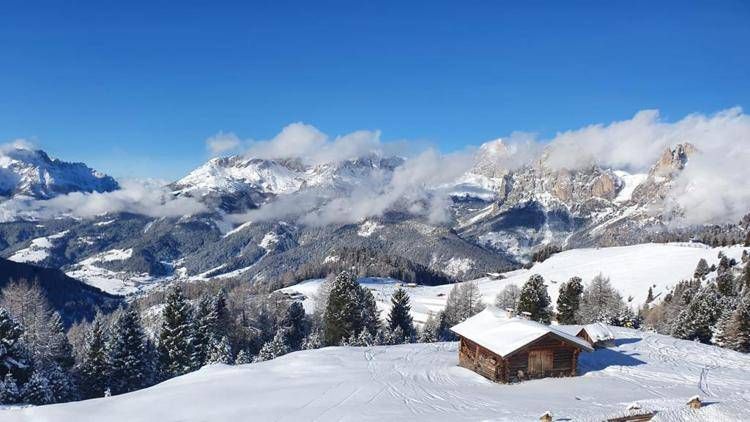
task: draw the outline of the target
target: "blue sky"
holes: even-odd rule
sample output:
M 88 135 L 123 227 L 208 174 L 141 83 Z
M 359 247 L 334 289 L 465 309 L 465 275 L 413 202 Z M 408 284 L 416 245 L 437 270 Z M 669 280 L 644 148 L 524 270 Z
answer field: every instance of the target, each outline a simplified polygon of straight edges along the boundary
M 25 137 L 65 160 L 83 161 L 114 176 L 176 178 L 207 159 L 204 140 L 219 131 L 234 132 L 243 138 L 268 139 L 290 122 L 304 121 L 333 136 L 361 129 L 381 129 L 385 140 L 409 139 L 427 141 L 447 152 L 519 131 L 535 132 L 544 137 L 588 124 L 631 118 L 637 110 L 657 108 L 670 122 L 692 112 L 710 113 L 733 106 L 750 107 L 750 3 L 745 1 L 681 2 L 524 1 L 404 2 L 248 2 L 29 2 L 4 3 L 0 12 L 0 142 Z

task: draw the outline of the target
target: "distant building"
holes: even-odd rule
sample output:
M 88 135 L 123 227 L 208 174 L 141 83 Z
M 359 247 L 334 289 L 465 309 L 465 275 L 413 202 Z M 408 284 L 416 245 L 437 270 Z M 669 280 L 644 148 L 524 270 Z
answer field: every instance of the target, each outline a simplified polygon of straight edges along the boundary
M 603 348 L 610 347 L 615 345 L 615 337 L 611 330 L 604 323 L 592 323 L 594 324 L 580 325 L 561 325 L 557 326 L 558 329 L 567 333 L 584 339 L 596 348 Z
M 496 382 L 506 383 L 538 378 L 576 376 L 578 357 L 581 351 L 594 351 L 587 341 L 556 328 L 522 318 L 508 316 L 506 312 L 493 307 L 489 307 L 476 315 L 450 329 L 460 337 L 459 354 L 459 365 Z

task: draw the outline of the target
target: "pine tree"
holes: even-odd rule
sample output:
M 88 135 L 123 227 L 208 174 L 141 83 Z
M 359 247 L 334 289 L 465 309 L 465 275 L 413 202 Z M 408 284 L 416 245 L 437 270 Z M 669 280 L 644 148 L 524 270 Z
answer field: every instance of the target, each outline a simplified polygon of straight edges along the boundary
M 694 278 L 700 280 L 704 280 L 707 275 L 709 274 L 710 270 L 710 269 L 706 260 L 702 258 L 701 258 L 698 263 L 694 272 Z
M 550 306 L 551 300 L 547 291 L 547 288 L 541 275 L 533 274 L 522 287 L 518 305 L 518 312 L 529 312 L 531 320 L 538 321 L 544 323 L 549 323 L 551 315 Z
M 108 362 L 110 369 L 110 385 L 112 394 L 120 394 L 136 390 L 144 387 L 149 383 L 150 375 L 144 333 L 140 323 L 138 314 L 133 309 L 121 311 L 113 326 L 111 338 L 108 347 Z
M 53 403 L 54 398 L 50 388 L 48 379 L 42 371 L 35 370 L 27 382 L 24 386 L 22 395 L 25 402 L 36 405 L 43 405 Z
M 61 403 L 76 400 L 78 389 L 73 380 L 72 376 L 57 364 L 52 362 L 45 370 L 45 372 L 52 397 L 51 403 Z
M 653 292 L 653 286 L 649 286 L 649 287 L 646 300 L 645 303 L 648 304 L 649 304 L 653 302 L 655 298 Z
M 218 340 L 218 332 L 217 328 L 218 322 L 218 318 L 216 312 L 217 307 L 214 304 L 214 299 L 207 295 L 203 295 L 200 299 L 197 306 L 194 317 L 194 333 L 192 362 L 193 368 L 197 369 L 205 365 L 207 361 L 211 346 L 214 340 Z
M 28 359 L 28 351 L 24 348 L 24 344 L 21 340 L 24 334 L 23 329 L 19 323 L 15 320 L 5 308 L 0 308 L 0 376 L 4 377 L 7 373 L 12 372 L 14 377 L 19 377 L 28 376 L 27 371 L 30 366 Z
M 254 362 L 261 362 L 271 360 L 283 355 L 289 353 L 289 348 L 285 341 L 285 334 L 280 330 L 276 334 L 272 340 L 264 344 Z
M 576 318 L 575 317 L 580 305 L 581 296 L 584 291 L 581 278 L 577 277 L 572 277 L 568 282 L 562 283 L 559 290 L 559 294 L 557 302 L 557 308 L 558 312 L 557 319 L 560 324 L 575 324 Z
M 424 324 L 419 337 L 419 343 L 432 343 L 437 341 L 438 321 L 432 313 L 430 313 L 427 318 Z
M 719 265 L 717 269 L 716 285 L 717 289 L 722 295 L 727 296 L 732 296 L 735 294 L 734 283 L 734 279 L 729 262 L 726 256 L 722 255 Z
M 672 335 L 678 338 L 690 340 L 697 340 L 704 343 L 709 343 L 713 335 L 714 328 L 720 316 L 721 310 L 720 296 L 713 286 L 709 286 L 698 292 L 688 306 L 678 316 L 673 323 Z
M 406 291 L 401 288 L 396 289 L 391 298 L 391 309 L 387 319 L 389 329 L 393 332 L 396 328 L 400 328 L 405 337 L 411 337 L 414 332 L 413 318 L 410 313 L 411 309 L 410 303 L 410 299 Z M 403 337 L 400 341 L 403 342 Z
M 80 394 L 84 399 L 102 397 L 108 386 L 108 369 L 106 343 L 104 328 L 102 324 L 101 318 L 98 314 L 93 323 L 87 337 L 85 354 L 80 369 Z
M 514 312 L 517 308 L 518 301 L 520 297 L 521 289 L 517 285 L 513 284 L 508 284 L 500 291 L 496 297 L 495 302 L 495 306 L 502 310 L 512 309 Z
M 746 294 L 731 315 L 726 326 L 726 347 L 739 352 L 750 353 L 750 295 Z
M 304 341 L 302 346 L 302 350 L 309 350 L 318 349 L 324 346 L 322 337 L 318 331 L 313 331 L 308 335 Z
M 223 336 L 220 341 L 214 341 L 211 348 L 208 359 L 208 364 L 218 364 L 216 363 L 228 364 L 228 365 L 233 363 L 231 348 L 231 346 L 227 336 Z
M 236 358 L 235 363 L 236 365 L 240 365 L 252 363 L 252 358 L 250 354 L 244 349 L 241 349 Z
M 626 306 L 620 294 L 611 286 L 609 279 L 600 274 L 593 278 L 582 294 L 579 309 L 576 315 L 576 322 L 583 324 L 587 324 L 597 322 L 601 322 L 609 324 L 617 321 L 622 315 L 627 313 Z
M 302 345 L 310 330 L 310 323 L 302 303 L 298 302 L 292 302 L 287 309 L 281 322 L 280 326 L 284 331 L 286 344 L 289 346 L 290 351 L 296 351 L 301 349 Z
M 739 283 L 740 283 L 742 287 L 742 291 L 746 293 L 750 291 L 750 258 L 745 264 L 745 266 L 740 277 Z
M 60 314 L 54 311 L 51 315 L 49 324 L 50 324 L 49 356 L 53 363 L 58 365 L 64 370 L 70 370 L 73 366 L 75 362 L 73 355 L 73 350 L 65 331 Z
M 9 370 L 6 374 L 0 386 L 0 404 L 14 404 L 18 403 L 21 399 L 21 395 L 16 381 L 11 372 Z
M 215 337 L 220 339 L 225 336 L 230 337 L 230 330 L 233 324 L 230 312 L 227 306 L 225 290 L 221 289 L 214 298 L 212 306 L 213 307 L 212 312 L 215 317 Z
M 374 297 L 368 289 L 360 286 L 353 275 L 345 271 L 339 274 L 332 283 L 324 316 L 324 327 L 325 345 L 339 345 L 342 341 L 360 333 L 362 329 L 366 329 L 372 334 L 376 333 L 379 326 L 379 314 Z
M 166 302 L 162 314 L 163 318 L 158 347 L 160 368 L 165 379 L 182 375 L 192 370 L 193 364 L 191 308 L 184 296 L 179 285 L 174 285 L 166 296 Z

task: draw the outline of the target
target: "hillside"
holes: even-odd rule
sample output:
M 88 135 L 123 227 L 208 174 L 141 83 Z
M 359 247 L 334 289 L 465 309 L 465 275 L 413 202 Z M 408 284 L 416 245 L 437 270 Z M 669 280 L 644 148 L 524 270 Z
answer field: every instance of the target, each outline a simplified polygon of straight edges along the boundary
M 601 420 L 605 417 L 623 413 L 630 403 L 638 402 L 643 408 L 658 411 L 656 420 L 668 421 L 745 420 L 750 417 L 750 399 L 746 383 L 750 376 L 750 356 L 715 347 L 627 329 L 614 329 L 618 339 L 616 347 L 583 354 L 581 358 L 581 377 L 546 379 L 508 385 L 495 384 L 470 371 L 457 366 L 456 343 L 417 344 L 396 346 L 356 347 L 336 347 L 293 353 L 268 362 L 238 366 L 211 366 L 147 389 L 119 396 L 43 407 L 15 408 L 0 411 L 0 419 L 10 422 L 43 421 L 146 421 L 265 420 L 288 421 L 311 420 L 387 420 L 474 421 L 484 419 L 502 421 L 536 420 L 547 410 L 552 411 L 556 420 Z M 709 405 L 700 410 L 688 410 L 685 401 L 697 393 Z
M 644 244 L 620 247 L 575 249 L 558 253 L 541 263 L 536 263 L 532 268 L 503 273 L 503 279 L 497 280 L 487 277 L 477 279 L 485 303 L 493 303 L 496 295 L 506 286 L 510 284 L 521 286 L 533 273 L 544 276 L 553 305 L 557 300 L 559 284 L 574 276 L 580 276 L 585 283 L 600 273 L 610 278 L 613 287 L 621 293 L 624 299 L 633 298 L 629 305 L 636 307 L 645 302 L 649 286 L 653 286 L 654 295 L 658 299 L 679 281 L 691 278 L 697 263 L 701 258 L 706 259 L 709 265 L 718 263 L 718 252 L 723 251 L 728 257 L 739 259 L 744 248 L 739 246 L 720 248 L 711 248 L 701 244 L 672 243 L 668 244 Z M 416 321 L 423 322 L 429 313 L 441 310 L 445 305 L 446 297 L 453 285 L 405 287 L 411 297 L 412 311 Z M 367 278 L 360 281 L 372 290 L 382 311 L 388 308 L 391 295 L 399 280 Z M 300 292 L 308 310 L 312 310 L 312 299 L 322 280 L 310 280 L 282 290 L 288 293 Z
M 92 319 L 99 308 L 105 311 L 112 310 L 120 305 L 122 298 L 105 293 L 98 289 L 67 276 L 59 270 L 39 267 L 27 264 L 14 262 L 0 258 L 0 290 L 13 280 L 37 281 L 53 309 L 60 313 L 66 325 L 83 318 Z

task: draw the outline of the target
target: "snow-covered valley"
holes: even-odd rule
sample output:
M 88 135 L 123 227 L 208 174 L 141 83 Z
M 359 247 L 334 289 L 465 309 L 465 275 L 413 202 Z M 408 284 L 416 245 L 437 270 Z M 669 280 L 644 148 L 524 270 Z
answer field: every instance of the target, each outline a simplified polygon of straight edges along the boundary
M 621 328 L 614 328 L 617 339 L 616 346 L 581 355 L 579 377 L 546 379 L 506 385 L 493 383 L 470 371 L 457 366 L 456 343 L 445 343 L 363 347 L 334 347 L 293 353 L 267 362 L 236 366 L 214 365 L 143 390 L 119 396 L 71 403 L 29 408 L 11 408 L 0 411 L 0 419 L 9 422 L 44 421 L 203 421 L 234 420 L 293 421 L 362 420 L 501 421 L 537 420 L 546 411 L 551 411 L 555 420 L 598 421 L 616 415 L 626 414 L 626 408 L 635 401 L 645 410 L 655 411 L 657 421 L 716 421 L 747 420 L 750 416 L 750 356 L 712 346 Z M 685 403 L 692 395 L 699 395 L 706 405 L 700 410 L 689 410 Z
M 671 244 L 644 244 L 620 247 L 575 249 L 556 254 L 541 263 L 537 263 L 529 269 L 523 269 L 501 274 L 505 278 L 486 277 L 475 280 L 478 284 L 485 303 L 493 303 L 496 295 L 509 283 L 520 287 L 533 273 L 544 276 L 553 305 L 557 299 L 559 284 L 574 276 L 582 277 L 584 284 L 600 273 L 610 278 L 612 285 L 626 300 L 631 297 L 630 306 L 637 307 L 645 302 L 650 286 L 656 299 L 665 294 L 679 281 L 691 278 L 698 260 L 705 259 L 710 265 L 718 263 L 718 252 L 723 252 L 730 258 L 740 259 L 744 248 L 739 246 L 714 248 L 695 243 L 675 243 Z M 448 293 L 454 285 L 428 286 L 403 285 L 398 280 L 377 278 L 364 278 L 359 281 L 372 291 L 381 310 L 388 309 L 390 297 L 395 289 L 400 286 L 407 290 L 411 299 L 413 316 L 417 322 L 424 322 L 430 312 L 436 313 L 444 308 Z M 312 312 L 315 293 L 323 280 L 317 278 L 281 290 L 288 293 L 300 295 L 307 310 Z

